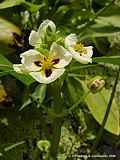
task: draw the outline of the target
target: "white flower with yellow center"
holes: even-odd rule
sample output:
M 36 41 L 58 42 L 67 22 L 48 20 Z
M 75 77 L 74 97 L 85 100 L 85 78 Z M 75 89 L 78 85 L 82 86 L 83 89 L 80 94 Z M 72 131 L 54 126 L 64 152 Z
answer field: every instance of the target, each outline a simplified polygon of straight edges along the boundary
M 85 47 L 82 43 L 78 43 L 77 37 L 76 34 L 72 34 L 68 35 L 65 39 L 65 45 L 68 50 L 69 50 L 72 55 L 73 58 L 77 61 L 84 64 L 92 63 L 92 58 L 91 58 L 93 54 L 93 47 L 91 46 Z
M 33 49 L 27 51 L 21 54 L 20 57 L 22 58 L 21 63 L 22 64 L 14 64 L 13 67 L 16 72 L 23 73 L 27 73 L 33 77 L 34 79 L 40 83 L 46 83 L 46 84 L 50 83 L 54 81 L 64 73 L 65 69 L 64 67 L 68 65 L 70 62 L 72 58 L 70 53 L 63 47 L 59 45 L 54 42 L 51 46 L 49 55 L 46 56 L 42 54 L 38 51 Z
M 44 40 L 48 27 L 54 34 L 56 31 L 56 27 L 53 21 L 46 19 L 48 20 L 43 21 L 43 24 L 42 22 L 37 32 L 33 30 L 31 32 L 29 38 L 29 44 L 34 47 L 37 48 L 39 48 L 40 44 L 42 44 L 43 38 Z

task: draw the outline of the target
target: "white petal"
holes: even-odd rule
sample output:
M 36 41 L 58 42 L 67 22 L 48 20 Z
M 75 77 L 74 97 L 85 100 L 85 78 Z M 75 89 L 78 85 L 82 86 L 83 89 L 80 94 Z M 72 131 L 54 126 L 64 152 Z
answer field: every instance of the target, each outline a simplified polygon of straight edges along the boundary
M 82 55 L 84 56 L 81 56 L 78 52 L 72 51 L 71 50 L 72 57 L 77 61 L 83 64 L 85 64 L 92 63 L 92 59 L 90 57 Z
M 40 41 L 39 33 L 33 30 L 32 30 L 29 37 L 29 44 L 32 46 L 37 46 L 35 45 L 39 42 L 37 41 Z
M 20 57 L 22 58 L 21 62 L 25 67 L 28 71 L 36 71 L 40 70 L 40 67 L 37 66 L 33 63 L 36 61 L 40 61 L 43 57 L 44 56 L 37 51 L 32 49 L 30 50 L 29 50 L 21 54 Z
M 90 58 L 88 58 L 81 56 L 79 62 L 83 64 L 93 63 L 92 62 L 92 58 L 88 57 Z
M 72 58 L 71 54 L 63 47 L 59 45 L 54 42 L 51 46 L 50 51 L 51 56 L 54 58 L 59 58 L 59 63 L 54 65 L 54 67 L 58 68 L 62 68 L 66 66 L 71 62 Z
M 17 73 L 23 73 L 27 72 L 23 64 L 15 64 L 14 63 L 13 68 Z
M 76 34 L 72 34 L 68 35 L 65 39 L 65 45 L 67 48 L 76 44 L 77 42 L 77 38 Z
M 54 32 L 56 31 L 56 27 L 53 21 L 46 19 L 48 20 L 43 21 L 43 24 L 42 22 L 38 30 L 39 35 L 44 38 L 44 36 L 46 33 L 47 28 L 50 27 L 51 31 Z
M 87 46 L 89 47 L 84 47 L 87 51 L 87 55 L 86 53 L 87 57 L 92 57 L 93 53 L 93 47 L 91 46 Z
M 54 81 L 58 78 L 64 73 L 65 69 L 63 68 L 61 69 L 54 69 L 52 73 L 49 77 L 46 77 L 44 73 L 42 72 L 30 72 L 30 74 L 34 79 L 40 83 L 43 83 L 48 84 Z
M 39 55 L 40 54 L 37 50 L 33 49 L 31 49 L 27 51 L 20 54 L 21 59 L 23 57 L 30 56 Z

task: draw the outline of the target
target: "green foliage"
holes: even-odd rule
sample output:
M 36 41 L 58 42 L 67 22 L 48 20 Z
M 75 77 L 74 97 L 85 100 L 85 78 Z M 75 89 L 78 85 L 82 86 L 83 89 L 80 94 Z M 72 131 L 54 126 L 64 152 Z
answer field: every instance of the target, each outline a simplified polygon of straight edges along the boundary
M 105 0 L 107 1 L 89 0 L 68 0 L 57 0 L 53 1 L 47 0 L 4 0 L 0 2 L 0 78 L 6 90 L 7 96 L 3 102 L 0 102 L 0 159 L 7 160 L 34 160 L 49 159 L 49 152 L 45 153 L 40 151 L 49 144 L 44 143 L 40 144 L 39 142 L 50 142 L 57 143 L 52 145 L 54 150 L 58 147 L 57 144 L 60 141 L 57 158 L 60 160 L 71 159 L 76 155 L 85 154 L 89 154 L 97 136 L 98 128 L 100 128 L 103 120 L 113 87 L 113 83 L 120 64 L 120 8 L 119 1 Z M 53 20 L 60 31 L 56 37 L 54 37 L 59 44 L 59 37 L 62 35 L 67 35 L 70 33 L 76 33 L 81 41 L 85 42 L 85 46 L 93 45 L 94 51 L 93 64 L 83 65 L 73 60 L 66 70 L 66 72 L 60 80 L 49 85 L 34 83 L 35 81 L 29 75 L 16 73 L 13 69 L 13 63 L 20 63 L 20 54 L 32 48 L 28 43 L 29 35 L 31 30 L 37 30 L 41 22 L 46 19 L 50 19 Z M 103 154 L 100 150 L 104 150 L 103 146 L 105 145 L 108 150 L 103 152 L 108 155 L 109 150 L 109 146 L 112 147 L 116 145 L 118 147 L 114 147 L 116 153 L 120 143 L 118 135 L 120 134 L 119 115 L 120 82 L 118 82 L 117 88 L 117 92 L 114 97 L 105 128 L 104 132 L 103 139 L 99 145 L 99 150 L 95 149 L 97 154 Z M 105 81 L 105 87 L 95 93 L 90 92 L 87 86 L 89 80 L 96 76 L 101 76 Z M 14 37 L 12 33 L 16 33 L 18 36 Z M 47 41 L 51 43 L 52 42 L 51 37 Z M 60 84 L 60 86 L 56 88 L 56 84 Z M 8 102 L 11 96 L 12 101 Z M 61 138 L 60 135 L 60 128 L 61 130 Z
M 29 96 L 30 97 L 26 99 L 22 105 L 20 109 L 20 111 L 29 105 L 34 102 L 35 102 L 39 103 L 37 104 L 37 108 L 39 108 L 43 102 L 45 98 L 46 94 L 46 90 L 47 88 L 46 84 L 39 84 L 35 89 L 35 91 Z
M 4 74 L 4 70 L 6 72 L 7 69 L 7 75 L 8 73 L 16 78 L 26 85 L 29 85 L 34 82 L 33 78 L 28 75 L 21 75 L 17 73 L 13 70 L 12 63 L 8 60 L 2 55 L 0 55 L 0 69 Z
M 106 63 L 110 63 L 116 65 L 120 65 L 120 56 L 110 56 L 106 57 L 95 57 L 93 60 L 93 62 L 97 62 L 100 63 L 101 62 Z
M 106 108 L 110 98 L 111 91 L 104 88 L 105 89 L 103 89 L 99 92 L 98 93 L 94 93 L 94 94 L 90 92 L 87 96 L 86 95 L 85 101 L 87 104 L 87 105 L 95 119 L 97 120 L 99 124 L 101 124 L 104 118 L 105 112 L 106 112 Z M 105 129 L 112 133 L 116 135 L 119 135 L 120 134 L 119 125 L 119 111 L 117 103 L 116 105 L 115 98 L 112 103 L 111 111 L 110 111 L 108 119 L 106 125 L 105 124 Z M 82 82 L 82 85 L 86 93 L 87 92 L 90 90 L 87 88 L 87 82 L 85 83 Z
M 3 9 L 15 6 L 19 5 L 25 1 L 23 0 L 4 0 L 4 1 L 0 3 L 0 9 Z
M 80 83 L 79 83 L 72 78 L 68 78 L 66 81 L 66 87 L 67 85 L 66 90 L 67 88 L 66 94 L 65 92 L 68 102 L 72 102 L 69 104 L 73 104 L 77 102 L 80 98 L 82 94 L 81 87 Z

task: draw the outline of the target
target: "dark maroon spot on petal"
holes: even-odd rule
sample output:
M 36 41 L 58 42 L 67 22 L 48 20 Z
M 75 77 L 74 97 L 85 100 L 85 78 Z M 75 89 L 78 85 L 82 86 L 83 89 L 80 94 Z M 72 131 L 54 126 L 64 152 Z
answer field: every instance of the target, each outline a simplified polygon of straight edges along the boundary
M 33 62 L 36 63 L 34 64 L 38 66 L 41 67 L 41 63 L 42 62 L 38 61 Z
M 46 69 L 45 72 L 46 77 L 48 77 L 52 74 L 52 70 L 50 69 Z
M 53 60 L 52 61 L 53 65 L 56 64 L 60 63 L 59 62 L 59 59 L 55 59 Z

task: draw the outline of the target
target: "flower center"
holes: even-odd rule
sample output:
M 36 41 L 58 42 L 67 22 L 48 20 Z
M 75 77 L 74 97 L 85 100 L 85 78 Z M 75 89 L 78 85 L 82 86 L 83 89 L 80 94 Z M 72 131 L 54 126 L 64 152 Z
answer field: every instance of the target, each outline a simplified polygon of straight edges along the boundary
M 50 57 L 44 57 L 42 60 L 33 62 L 35 63 L 35 66 L 36 64 L 39 68 L 40 66 L 42 71 L 43 70 L 47 78 L 48 77 L 52 74 L 52 68 L 54 68 L 54 65 L 58 63 L 59 63 L 59 58 L 54 59 Z
M 79 52 L 80 55 L 83 55 L 87 53 L 85 47 L 84 49 L 84 45 L 82 43 L 78 43 L 73 46 L 73 47 L 76 52 Z
M 50 69 L 54 68 L 53 67 L 52 59 L 48 57 L 44 57 L 44 58 L 41 62 L 41 66 L 43 70 Z

